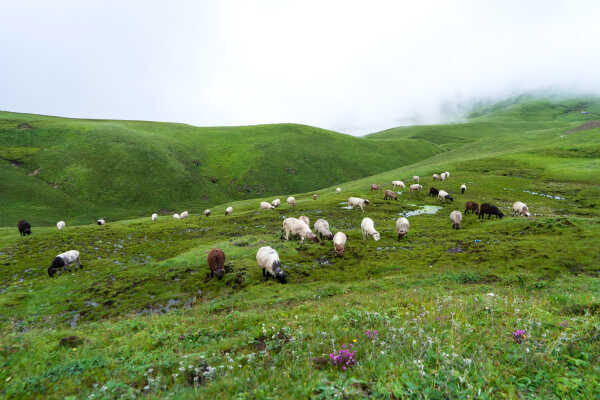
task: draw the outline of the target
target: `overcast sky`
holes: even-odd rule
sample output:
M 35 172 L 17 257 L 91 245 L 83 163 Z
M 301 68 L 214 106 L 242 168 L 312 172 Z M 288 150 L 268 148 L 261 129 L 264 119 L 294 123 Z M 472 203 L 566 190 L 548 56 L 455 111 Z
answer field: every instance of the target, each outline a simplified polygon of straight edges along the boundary
M 408 123 L 434 123 L 448 120 L 462 106 L 477 98 L 498 98 L 525 91 L 551 89 L 600 93 L 600 4 L 596 1 L 509 0 L 487 1 L 284 1 L 184 1 L 0 0 L 0 109 L 14 111 L 80 117 L 173 121 L 205 126 L 289 122 L 305 123 L 357 135 Z

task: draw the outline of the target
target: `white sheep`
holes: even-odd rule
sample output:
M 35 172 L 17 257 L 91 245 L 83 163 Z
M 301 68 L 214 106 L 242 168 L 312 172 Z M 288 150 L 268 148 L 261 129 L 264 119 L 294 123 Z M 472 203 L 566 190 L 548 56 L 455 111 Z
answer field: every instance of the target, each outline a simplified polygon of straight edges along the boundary
M 266 210 L 275 208 L 272 204 L 264 201 L 263 200 L 260 204 L 260 209 L 264 209 Z
M 336 252 L 337 256 L 339 256 L 343 255 L 345 249 L 345 245 L 347 240 L 347 236 L 342 232 L 340 231 L 335 234 L 333 238 L 333 244 L 335 252 Z
M 63 269 L 70 272 L 69 266 L 74 264 L 80 269 L 84 267 L 80 263 L 80 255 L 79 251 L 75 250 L 69 250 L 69 251 L 59 254 L 55 257 L 51 265 L 48 269 L 48 273 L 50 277 L 53 277 L 59 270 Z
M 180 219 L 184 219 L 188 217 L 189 216 L 189 212 L 188 211 L 184 211 L 180 213 Z
M 457 210 L 450 212 L 450 219 L 452 220 L 454 229 L 460 229 L 460 225 L 463 217 L 461 212 Z
M 99 219 L 96 221 L 97 225 L 104 225 L 106 222 L 106 220 L 102 218 L 103 219 Z
M 263 277 L 267 279 L 271 276 L 276 279 L 281 283 L 285 283 L 286 279 L 285 272 L 282 270 L 280 260 L 277 251 L 272 248 L 268 246 L 264 246 L 259 249 L 256 256 L 257 263 L 262 270 Z
M 210 216 L 211 214 L 211 210 L 209 209 L 205 209 L 203 213 L 206 217 Z
M 446 201 L 444 200 L 448 199 L 449 193 L 444 190 L 439 190 L 438 195 L 438 199 L 442 201 Z
M 181 216 L 177 213 L 175 213 L 171 216 L 175 219 L 181 219 Z
M 226 208 L 225 212 L 225 216 L 231 215 L 233 211 L 233 208 L 230 206 Z
M 313 194 L 313 200 L 317 200 L 318 198 L 318 194 Z
M 396 229 L 398 236 L 398 240 L 400 240 L 407 235 L 407 234 L 409 230 L 410 224 L 408 219 L 404 217 L 401 217 L 396 220 Z
M 380 233 L 375 230 L 374 225 L 374 221 L 370 218 L 366 217 L 362 219 L 361 226 L 361 227 L 363 238 L 364 241 L 368 236 L 372 236 L 375 241 L 378 241 L 380 238 Z
M 65 222 L 61 220 L 62 221 L 57 222 L 56 227 L 57 225 L 58 230 L 63 230 L 61 229 L 65 228 L 66 224 Z
M 418 191 L 422 190 L 423 186 L 419 184 L 411 184 L 409 188 L 411 192 L 412 191 Z
M 158 219 L 158 215 L 157 213 L 153 213 L 151 216 L 151 219 L 153 222 L 157 220 Z
M 420 177 L 418 176 L 413 176 L 413 180 L 415 183 L 419 183 L 420 181 Z
M 293 218 L 286 218 L 283 222 L 283 227 L 282 225 L 284 239 L 289 240 L 291 236 L 299 236 L 301 240 L 301 244 L 303 244 L 305 239 L 308 239 L 318 243 L 319 241 L 317 237 L 310 229 L 308 225 L 299 219 Z
M 339 187 L 336 188 L 336 193 L 341 193 L 342 189 Z
M 290 207 L 294 207 L 296 204 L 296 199 L 294 197 L 290 196 L 291 197 L 288 197 L 286 201 L 287 203 Z
M 364 206 L 369 204 L 369 200 L 356 197 L 350 197 L 348 200 L 348 206 L 352 208 L 356 207 L 354 206 L 359 206 L 364 213 Z
M 400 187 L 404 189 L 406 188 L 406 187 L 403 181 L 395 180 L 396 181 L 392 181 L 392 184 L 393 188 Z
M 513 216 L 518 215 L 529 217 L 530 215 L 530 211 L 529 213 L 528 207 L 525 203 L 518 201 L 513 204 Z
M 330 240 L 333 238 L 333 235 L 331 231 L 330 232 L 329 224 L 326 220 L 322 219 L 318 219 L 315 223 L 314 226 L 314 230 L 320 235 L 321 239 L 326 238 Z
M 464 194 L 466 190 L 467 189 L 466 184 L 463 183 L 460 187 L 461 193 L 462 194 Z
M 432 176 L 433 180 L 442 180 L 440 175 L 436 173 L 435 172 Z
M 310 222 L 309 218 L 303 215 L 298 218 L 298 219 L 302 221 L 308 226 L 310 227 Z
M 278 207 L 280 205 L 281 201 L 278 197 L 277 199 L 274 199 L 271 203 L 272 206 L 274 207 Z
M 440 174 L 440 177 L 442 181 L 444 181 L 449 178 L 449 172 L 444 172 Z

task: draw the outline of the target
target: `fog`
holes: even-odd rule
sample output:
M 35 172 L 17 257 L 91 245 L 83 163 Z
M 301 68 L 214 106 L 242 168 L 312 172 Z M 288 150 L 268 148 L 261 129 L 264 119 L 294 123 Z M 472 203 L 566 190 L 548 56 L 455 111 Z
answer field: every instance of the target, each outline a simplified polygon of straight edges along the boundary
M 291 122 L 302 123 L 358 135 L 400 125 L 431 123 L 459 120 L 472 101 L 500 99 L 517 94 L 543 90 L 558 93 L 600 93 L 600 52 L 596 46 L 600 35 L 600 7 L 596 1 L 458 1 L 454 2 L 356 1 L 126 1 L 54 1 L 3 1 L 0 29 L 0 110 L 80 117 L 173 121 L 205 126 Z

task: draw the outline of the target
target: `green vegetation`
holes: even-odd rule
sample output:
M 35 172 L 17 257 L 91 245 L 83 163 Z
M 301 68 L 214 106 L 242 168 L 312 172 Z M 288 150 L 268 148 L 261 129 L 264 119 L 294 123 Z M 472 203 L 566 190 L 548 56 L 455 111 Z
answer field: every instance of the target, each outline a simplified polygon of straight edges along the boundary
M 298 206 L 291 211 L 285 203 L 276 210 L 258 211 L 258 203 L 274 196 L 214 205 L 209 219 L 196 213 L 181 222 L 164 215 L 154 224 L 148 217 L 111 222 L 104 226 L 69 224 L 64 231 L 33 225 L 33 235 L 21 239 L 12 225 L 0 230 L 0 330 L 0 396 L 8 398 L 179 398 L 510 398 L 589 399 L 600 398 L 600 256 L 596 248 L 600 235 L 600 171 L 597 154 L 600 150 L 600 129 L 564 133 L 594 117 L 586 114 L 548 120 L 553 113 L 528 101 L 501 105 L 463 124 L 401 128 L 369 136 L 363 142 L 412 141 L 443 150 L 413 164 L 340 185 L 344 192 L 336 194 L 333 186 L 318 190 L 319 200 L 312 200 L 312 191 L 296 195 Z M 303 216 L 328 219 L 333 231 L 343 230 L 349 237 L 344 257 L 335 257 L 330 241 L 302 246 L 279 239 L 283 216 Z M 480 220 L 471 215 L 464 217 L 462 229 L 453 231 L 448 214 L 455 209 L 463 210 L 466 200 L 495 203 L 507 214 L 503 219 Z M 263 280 L 255 259 L 256 250 L 265 244 L 276 248 L 289 278 L 285 285 Z M 73 248 L 80 250 L 85 269 L 49 279 L 45 271 L 55 254 Z M 408 181 L 416 173 L 425 187 L 422 193 L 403 192 L 397 201 L 383 201 L 383 192 L 369 192 L 370 182 L 389 186 L 392 179 Z M 437 214 L 412 216 L 410 233 L 398 243 L 393 224 L 400 214 L 427 205 L 443 206 Z M 227 253 L 228 272 L 222 280 L 207 279 L 206 253 L 215 246 Z M 344 345 L 353 345 L 358 363 L 345 371 L 330 364 L 329 354 Z M 377 242 L 361 239 L 360 222 L 365 215 L 372 218 L 383 239 Z M 373 200 L 364 212 L 345 209 L 343 202 L 353 194 Z M 455 202 L 444 204 L 426 194 L 431 185 L 454 194 Z M 532 218 L 511 217 L 511 204 L 523 200 L 534 214 Z M 450 170 L 450 180 L 432 183 L 431 173 Z M 521 119 L 520 107 L 537 112 L 541 117 Z M 222 215 L 229 204 L 235 208 L 232 217 Z M 525 338 L 512 338 L 516 330 L 526 330 Z M 366 330 L 377 330 L 377 339 L 367 337 Z M 460 196 L 459 185 L 466 182 L 467 193 Z

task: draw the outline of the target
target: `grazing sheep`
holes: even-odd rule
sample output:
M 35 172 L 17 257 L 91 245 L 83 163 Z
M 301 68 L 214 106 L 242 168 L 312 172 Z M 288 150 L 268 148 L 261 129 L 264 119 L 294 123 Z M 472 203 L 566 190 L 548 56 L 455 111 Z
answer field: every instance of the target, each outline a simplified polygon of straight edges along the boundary
M 272 248 L 268 246 L 260 248 L 257 253 L 256 257 L 258 265 L 262 268 L 263 277 L 268 281 L 269 275 L 276 279 L 281 283 L 286 283 L 286 279 L 285 272 L 282 270 L 280 260 L 277 251 Z
M 276 208 L 271 204 L 267 202 L 263 201 L 262 201 L 260 204 L 260 209 L 271 209 Z
M 226 208 L 225 212 L 225 216 L 231 215 L 233 211 L 233 208 L 230 206 Z
M 151 216 L 151 220 L 154 221 L 156 221 L 158 219 L 158 215 L 157 213 L 153 213 Z
M 448 179 L 450 175 L 451 174 L 447 171 L 443 172 L 444 176 L 445 174 L 445 179 Z
M 326 238 L 330 240 L 333 239 L 333 235 L 331 231 L 330 232 L 329 224 L 326 220 L 322 219 L 318 219 L 315 223 L 314 225 L 314 229 L 319 235 L 321 239 Z
M 376 184 L 371 184 L 370 189 L 371 191 L 378 190 L 376 191 L 381 190 L 381 189 L 380 185 Z
M 277 207 L 280 205 L 281 201 L 278 197 L 277 199 L 274 199 L 271 203 L 272 206 L 276 208 Z
M 486 203 L 485 203 L 481 205 L 479 215 L 479 219 L 483 219 L 486 214 L 488 215 L 488 220 L 493 215 L 497 216 L 496 217 L 501 219 L 504 215 L 498 208 L 497 206 Z
M 460 225 L 462 220 L 462 214 L 460 211 L 456 210 L 450 213 L 450 219 L 452 220 L 454 229 L 460 229 Z
M 180 215 L 178 213 L 174 213 L 176 214 L 173 214 L 173 218 L 176 219 L 181 219 Z
M 356 207 L 354 206 L 359 206 L 364 213 L 364 206 L 369 204 L 369 200 L 355 197 L 350 197 L 348 200 L 348 206 L 352 208 Z
M 462 194 L 464 194 L 466 190 L 466 184 L 463 183 L 460 187 L 461 193 Z
M 61 220 L 62 221 L 57 222 L 57 224 L 56 225 L 58 230 L 63 230 L 61 229 L 65 228 L 66 224 L 65 222 Z
M 333 238 L 333 245 L 337 256 L 342 256 L 344 252 L 347 239 L 347 237 L 344 233 L 340 231 L 341 232 L 337 232 Z
M 392 199 L 394 200 L 398 200 L 398 197 L 393 191 L 389 190 L 385 190 L 384 195 L 384 200 Z
M 439 190 L 438 195 L 438 199 L 440 199 L 442 201 L 448 200 L 453 201 L 453 199 L 447 192 L 443 190 Z
M 466 204 L 464 213 L 466 216 L 469 212 L 470 211 L 472 213 L 479 214 L 479 204 L 475 202 L 471 201 L 467 201 Z
M 312 198 L 313 196 L 313 200 L 317 200 L 318 199 L 318 195 L 317 194 L 313 194 Z
M 363 238 L 364 241 L 368 236 L 372 236 L 375 241 L 378 241 L 380 238 L 380 233 L 375 230 L 374 225 L 374 221 L 370 218 L 366 217 L 362 219 L 361 226 L 361 227 Z
M 422 190 L 423 186 L 419 184 L 413 184 L 409 186 L 411 192 L 412 191 L 418 191 Z
M 17 225 L 20 235 L 23 236 L 30 235 L 31 233 L 31 226 L 28 222 L 24 220 L 20 220 Z
M 418 176 L 413 176 L 413 180 L 415 183 L 419 183 L 420 181 L 420 177 Z
M 207 259 L 208 264 L 210 268 L 210 274 L 211 278 L 216 275 L 218 279 L 221 279 L 225 273 L 224 262 L 225 264 L 225 254 L 220 248 L 216 248 L 211 250 L 208 254 Z
M 336 193 L 341 193 L 342 189 L 339 187 L 336 188 Z
M 211 211 L 210 209 L 206 209 L 205 211 L 204 209 L 204 214 L 207 218 L 208 217 L 211 215 Z
M 307 224 L 303 221 L 299 219 L 293 218 L 286 218 L 283 222 L 283 227 L 282 225 L 284 239 L 289 240 L 291 236 L 299 236 L 301 240 L 301 245 L 303 244 L 305 239 L 311 240 L 316 243 L 320 242 L 316 235 L 312 232 Z
M 290 196 L 291 197 L 288 197 L 286 201 L 290 207 L 295 207 L 296 203 L 296 199 L 294 197 Z
M 529 217 L 530 215 L 530 211 L 529 213 L 528 207 L 525 203 L 518 201 L 513 204 L 513 216 L 518 215 Z
M 395 180 L 396 181 L 392 181 L 392 184 L 393 188 L 400 187 L 404 189 L 406 188 L 406 187 L 403 181 Z
M 432 176 L 433 180 L 442 180 L 440 175 L 439 174 L 435 174 L 435 172 Z
M 103 225 L 107 222 L 106 221 L 103 217 L 102 219 L 99 219 L 96 221 L 97 225 Z
M 398 236 L 398 240 L 400 240 L 404 237 L 405 237 L 409 230 L 410 224 L 408 219 L 404 217 L 401 217 L 396 220 L 396 229 Z
M 431 187 L 429 192 L 429 196 L 433 197 L 437 197 L 439 193 L 439 190 L 433 187 Z
M 310 227 L 310 222 L 309 218 L 303 215 L 298 218 L 298 219 L 302 221 L 308 226 Z
M 80 269 L 84 267 L 80 263 L 79 255 L 80 257 L 79 251 L 75 250 L 70 250 L 60 254 L 55 257 L 51 265 L 47 270 L 50 277 L 53 277 L 59 270 L 63 269 L 70 272 L 69 266 L 75 264 Z
M 183 219 L 187 218 L 189 216 L 189 212 L 187 211 L 182 212 L 180 214 L 180 218 Z

